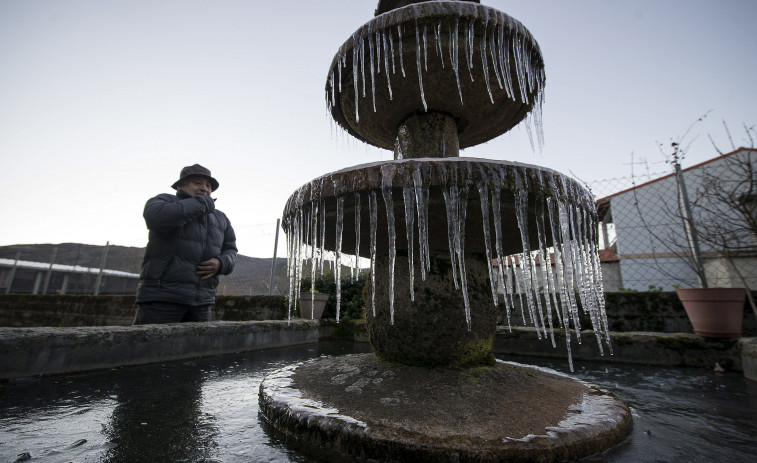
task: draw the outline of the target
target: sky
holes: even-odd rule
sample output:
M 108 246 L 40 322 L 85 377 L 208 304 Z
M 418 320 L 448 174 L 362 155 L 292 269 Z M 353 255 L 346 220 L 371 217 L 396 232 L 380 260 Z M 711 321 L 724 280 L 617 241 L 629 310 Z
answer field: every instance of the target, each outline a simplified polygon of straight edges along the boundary
M 129 0 L 0 0 L 0 170 L 2 223 L 0 245 L 68 242 L 144 246 L 148 238 L 141 212 L 147 199 L 170 190 L 182 167 L 200 162 L 220 181 L 216 206 L 228 215 L 236 231 L 241 255 L 272 257 L 277 223 L 289 196 L 302 185 L 326 173 L 368 162 L 392 159 L 392 153 L 354 140 L 337 130 L 326 110 L 324 89 L 330 64 L 340 45 L 373 16 L 377 0 L 341 0 L 269 2 L 246 0 Z M 708 134 L 722 151 L 732 150 L 724 125 L 728 127 L 735 146 L 748 145 L 742 125 L 757 125 L 757 2 L 750 0 L 483 0 L 484 4 L 506 13 L 523 23 L 538 41 L 545 61 L 546 83 L 543 123 L 545 147 L 533 152 L 526 130 L 520 126 L 490 142 L 461 151 L 461 155 L 534 164 L 563 172 L 589 184 L 600 198 L 625 177 L 669 172 L 664 151 L 686 132 L 684 168 L 717 156 Z M 285 256 L 284 233 L 280 234 L 277 256 Z

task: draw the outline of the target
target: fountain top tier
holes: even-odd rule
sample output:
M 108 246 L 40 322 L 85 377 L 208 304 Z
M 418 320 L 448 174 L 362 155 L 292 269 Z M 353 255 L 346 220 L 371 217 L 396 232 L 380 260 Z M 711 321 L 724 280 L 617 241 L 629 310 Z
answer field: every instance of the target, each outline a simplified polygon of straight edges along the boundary
M 412 115 L 433 112 L 445 113 L 452 117 L 457 125 L 460 149 L 482 143 L 501 135 L 528 117 L 529 135 L 532 124 L 541 146 L 541 105 L 545 80 L 543 59 L 538 44 L 527 29 L 518 21 L 495 9 L 470 1 L 426 1 L 383 12 L 382 3 L 385 9 L 405 2 L 379 2 L 378 15 L 357 30 L 340 48 L 332 62 L 326 84 L 327 105 L 332 116 L 343 129 L 360 140 L 381 148 L 394 149 L 399 126 Z

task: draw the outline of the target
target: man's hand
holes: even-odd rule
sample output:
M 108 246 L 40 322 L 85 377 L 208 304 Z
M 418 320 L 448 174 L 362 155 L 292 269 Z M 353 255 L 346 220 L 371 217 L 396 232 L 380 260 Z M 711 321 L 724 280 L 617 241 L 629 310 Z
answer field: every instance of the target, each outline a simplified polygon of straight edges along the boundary
M 193 197 L 198 200 L 204 204 L 204 214 L 208 214 L 212 213 L 215 209 L 215 200 L 207 195 L 197 194 Z
M 200 275 L 202 280 L 210 278 L 217 274 L 221 268 L 221 261 L 217 258 L 212 258 L 202 262 L 197 266 L 197 274 Z

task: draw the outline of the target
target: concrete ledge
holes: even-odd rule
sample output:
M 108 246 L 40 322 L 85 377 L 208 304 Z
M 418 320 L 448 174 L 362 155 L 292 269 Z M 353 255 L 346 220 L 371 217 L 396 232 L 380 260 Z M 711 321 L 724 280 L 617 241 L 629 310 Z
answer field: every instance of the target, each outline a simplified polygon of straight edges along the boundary
M 212 322 L 172 324 L 160 325 L 53 328 L 49 327 L 31 328 L 0 328 L 0 379 L 5 379 L 72 372 L 190 358 L 316 342 L 319 337 L 318 322 L 294 320 L 289 325 L 286 321 Z
M 750 380 L 757 381 L 757 338 L 744 338 L 742 341 L 742 364 L 744 376 Z
M 587 330 L 581 332 L 581 344 L 576 343 L 575 335 L 571 335 L 571 352 L 574 359 L 631 363 L 666 366 L 687 366 L 711 368 L 717 363 L 727 370 L 742 371 L 742 348 L 757 338 L 740 338 L 728 339 L 706 338 L 688 333 L 615 332 L 611 333 L 613 355 L 609 354 L 604 344 L 604 356 L 600 353 L 594 332 Z M 509 333 L 507 327 L 498 326 L 494 344 L 494 352 L 498 354 L 533 355 L 538 356 L 567 358 L 567 351 L 564 330 L 555 330 L 556 347 L 553 347 L 550 339 L 538 339 L 535 328 L 515 328 Z

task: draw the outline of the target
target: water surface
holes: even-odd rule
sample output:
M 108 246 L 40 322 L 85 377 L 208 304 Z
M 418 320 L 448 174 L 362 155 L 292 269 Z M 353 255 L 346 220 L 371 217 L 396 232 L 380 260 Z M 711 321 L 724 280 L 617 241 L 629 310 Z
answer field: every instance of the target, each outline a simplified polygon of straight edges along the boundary
M 316 344 L 85 373 L 20 380 L 0 384 L 0 462 L 13 462 L 20 454 L 29 453 L 33 462 L 313 462 L 317 460 L 289 448 L 280 440 L 263 430 L 258 416 L 257 389 L 265 374 L 286 365 L 325 354 L 333 355 L 368 351 L 367 344 L 323 342 Z M 603 454 L 590 457 L 585 461 L 642 462 L 714 461 L 725 462 L 752 462 L 757 450 L 757 383 L 748 381 L 739 373 L 716 373 L 707 369 L 643 367 L 634 365 L 575 361 L 575 376 L 613 391 L 630 405 L 633 413 L 634 431 L 628 440 Z M 567 360 L 524 357 L 507 357 L 511 360 L 545 366 L 567 373 Z

